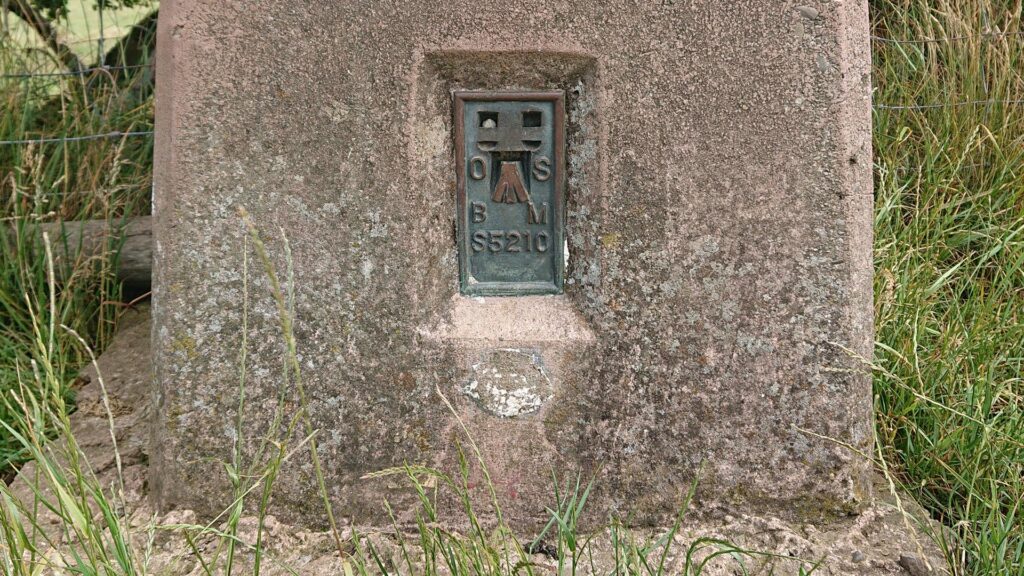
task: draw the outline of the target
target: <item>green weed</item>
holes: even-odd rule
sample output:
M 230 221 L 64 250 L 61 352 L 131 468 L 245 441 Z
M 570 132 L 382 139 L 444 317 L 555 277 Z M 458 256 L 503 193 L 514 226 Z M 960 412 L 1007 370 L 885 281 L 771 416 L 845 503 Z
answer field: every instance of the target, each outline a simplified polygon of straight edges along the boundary
M 140 574 L 128 524 L 124 518 L 123 483 L 111 494 L 100 486 L 71 433 L 61 365 L 65 353 L 57 334 L 63 332 L 78 343 L 85 343 L 75 331 L 59 323 L 54 268 L 47 237 L 45 244 L 49 295 L 47 308 L 28 300 L 26 308 L 29 317 L 32 353 L 28 361 L 17 360 L 15 366 L 16 388 L 4 394 L 2 404 L 10 418 L 0 421 L 0 425 L 17 447 L 17 452 L 32 460 L 31 472 L 26 472 L 29 496 L 13 494 L 5 484 L 0 484 L 0 564 L 0 574 L 21 576 L 39 573 L 42 565 L 60 564 L 77 574 Z M 45 521 L 46 517 L 60 519 L 54 530 Z M 104 394 L 104 402 L 109 414 L 109 405 Z M 112 437 L 115 454 L 117 441 Z M 117 456 L 117 467 L 120 472 L 120 460 Z

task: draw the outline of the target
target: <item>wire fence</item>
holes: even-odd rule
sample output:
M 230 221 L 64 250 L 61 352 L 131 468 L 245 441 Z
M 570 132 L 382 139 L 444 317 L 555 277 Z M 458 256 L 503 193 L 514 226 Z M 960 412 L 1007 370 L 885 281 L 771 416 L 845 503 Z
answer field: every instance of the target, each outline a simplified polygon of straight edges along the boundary
M 99 65 L 73 70 L 45 72 L 21 72 L 0 74 L 0 80 L 15 80 L 83 78 L 97 76 L 112 76 L 122 72 L 133 74 L 154 67 L 152 63 L 145 64 L 114 66 Z M 92 134 L 71 134 L 33 138 L 23 138 L 0 140 L 0 146 L 16 146 L 63 143 L 145 137 L 153 137 L 154 130 L 135 130 L 131 131 L 114 131 Z M 976 34 L 935 38 L 917 38 L 913 39 L 893 38 L 875 35 L 870 36 L 871 44 L 916 46 L 971 41 L 993 41 L 1024 38 L 1024 32 L 990 32 L 980 31 Z M 923 111 L 976 106 L 1014 106 L 1024 104 L 1024 99 L 975 99 L 971 100 L 915 103 L 872 102 L 874 110 L 893 111 Z M 97 44 L 99 55 L 103 54 L 104 43 L 108 41 L 117 42 L 121 38 L 102 36 L 94 38 L 69 41 L 68 44 L 84 43 L 88 42 Z M 98 11 L 102 30 L 103 16 L 103 3 L 99 2 Z
M 1005 38 L 1024 37 L 1024 32 L 1004 32 L 1000 33 L 986 32 L 980 32 L 973 35 L 966 35 L 951 37 L 912 39 L 903 39 L 891 38 L 874 35 L 870 37 L 873 42 L 896 44 L 924 44 L 941 43 L 971 40 L 993 40 Z
M 0 74 L 0 79 L 21 79 L 44 78 L 58 78 L 90 76 L 102 72 L 108 74 L 123 71 L 134 71 L 144 69 L 154 69 L 154 64 L 149 64 L 114 66 L 95 66 L 72 71 L 48 72 L 36 72 L 10 73 Z
M 127 132 L 115 131 L 105 133 L 74 136 L 50 137 L 46 137 L 35 139 L 10 140 L 0 141 L 0 144 L 18 145 L 74 142 L 78 142 L 92 140 L 115 139 L 145 136 L 152 136 L 155 131 L 131 131 Z

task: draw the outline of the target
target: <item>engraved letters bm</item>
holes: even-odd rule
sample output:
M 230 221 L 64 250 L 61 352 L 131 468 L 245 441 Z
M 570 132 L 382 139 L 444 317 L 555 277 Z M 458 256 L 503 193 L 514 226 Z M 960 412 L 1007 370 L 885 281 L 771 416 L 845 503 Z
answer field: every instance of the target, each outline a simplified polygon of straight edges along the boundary
M 563 284 L 564 206 L 564 93 L 556 92 L 455 92 L 455 120 L 460 287 L 463 294 L 503 296 L 561 293 Z

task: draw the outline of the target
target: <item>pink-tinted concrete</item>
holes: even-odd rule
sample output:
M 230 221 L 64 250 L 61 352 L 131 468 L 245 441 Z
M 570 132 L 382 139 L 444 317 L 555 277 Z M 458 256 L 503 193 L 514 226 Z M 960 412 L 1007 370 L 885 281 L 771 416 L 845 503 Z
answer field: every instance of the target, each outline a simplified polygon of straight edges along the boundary
M 550 473 L 596 475 L 590 519 L 602 522 L 610 513 L 648 524 L 667 520 L 699 473 L 699 499 L 815 519 L 855 510 L 869 497 L 869 464 L 845 446 L 871 452 L 871 383 L 865 363 L 872 350 L 870 122 L 866 4 L 861 0 L 813 1 L 804 5 L 774 0 L 433 1 L 163 0 L 160 19 L 155 207 L 154 355 L 159 388 L 151 480 L 162 507 L 189 506 L 212 515 L 228 504 L 229 483 L 220 461 L 230 460 L 236 432 L 241 348 L 246 350 L 245 456 L 252 459 L 271 425 L 281 386 L 283 344 L 267 282 L 251 252 L 246 282 L 240 205 L 250 211 L 283 275 L 285 232 L 292 255 L 298 352 L 331 499 L 340 515 L 385 524 L 383 497 L 407 514 L 415 497 L 400 479 L 362 479 L 369 472 L 409 462 L 456 472 L 459 425 L 436 392 L 450 399 L 486 457 L 506 514 L 518 527 L 537 527 L 552 504 Z M 564 90 L 566 101 L 566 294 L 547 297 L 470 299 L 459 296 L 452 107 L 454 90 Z M 324 522 L 307 453 L 298 453 L 280 474 L 273 511 L 293 521 Z M 297 406 L 294 384 L 284 386 L 287 411 Z M 475 474 L 475 493 L 488 500 Z

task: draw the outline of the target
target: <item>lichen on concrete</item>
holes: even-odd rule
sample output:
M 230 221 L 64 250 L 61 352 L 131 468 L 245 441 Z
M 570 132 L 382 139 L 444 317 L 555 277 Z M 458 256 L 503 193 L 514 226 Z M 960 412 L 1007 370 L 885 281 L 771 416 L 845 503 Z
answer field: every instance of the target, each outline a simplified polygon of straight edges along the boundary
M 653 524 L 666 521 L 694 478 L 703 475 L 702 507 L 737 493 L 752 508 L 796 516 L 803 510 L 848 510 L 868 506 L 870 466 L 871 430 L 871 185 L 870 156 L 870 98 L 866 5 L 860 0 L 784 4 L 770 0 L 697 2 L 405 0 L 341 2 L 166 0 L 160 8 L 155 169 L 154 349 L 158 391 L 153 459 L 155 496 L 161 507 L 184 506 L 210 515 L 231 489 L 217 462 L 230 458 L 233 441 L 221 424 L 236 417 L 240 350 L 245 346 L 249 429 L 242 435 L 244 455 L 257 454 L 278 398 L 295 407 L 295 389 L 281 387 L 283 346 L 268 283 L 249 254 L 236 208 L 244 205 L 263 234 L 277 270 L 287 270 L 283 235 L 289 243 L 294 284 L 295 333 L 327 484 L 338 509 L 359 520 L 388 522 L 379 502 L 387 496 L 397 510 L 416 501 L 408 488 L 367 483 L 361 478 L 380 468 L 414 462 L 454 471 L 460 454 L 451 446 L 463 423 L 492 460 L 514 524 L 544 524 L 550 469 L 596 476 L 589 522 L 617 515 Z M 451 95 L 454 90 L 563 90 L 566 95 L 566 235 L 570 256 L 563 295 L 501 304 L 472 302 L 458 295 Z M 538 351 L 552 384 L 535 411 L 508 418 L 462 392 L 482 354 L 509 348 Z M 283 469 L 274 512 L 288 522 L 323 523 L 308 469 L 296 463 Z

